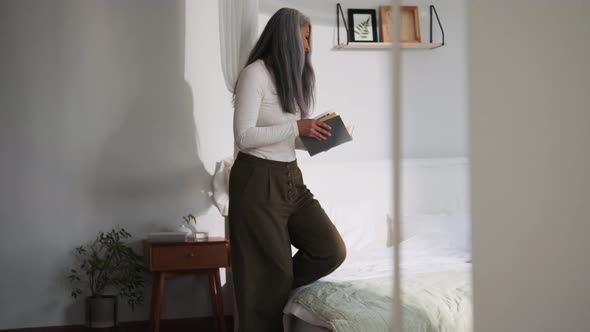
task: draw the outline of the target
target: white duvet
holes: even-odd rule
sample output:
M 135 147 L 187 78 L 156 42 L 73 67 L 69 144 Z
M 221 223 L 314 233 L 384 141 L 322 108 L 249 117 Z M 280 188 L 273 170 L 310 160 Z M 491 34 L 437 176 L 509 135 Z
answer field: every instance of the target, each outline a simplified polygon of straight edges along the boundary
M 406 292 L 412 294 L 403 296 L 404 305 L 408 305 L 417 310 L 431 321 L 435 321 L 437 325 L 436 331 L 447 332 L 468 332 L 472 330 L 472 315 L 471 300 L 449 298 L 450 294 L 444 289 L 460 287 L 469 289 L 469 294 L 460 295 L 470 297 L 470 275 L 471 267 L 469 255 L 444 242 L 430 238 L 416 236 L 403 242 L 400 248 L 400 266 L 402 277 L 402 289 L 414 288 L 418 291 Z M 391 248 L 360 251 L 349 253 L 346 260 L 335 272 L 320 281 L 339 282 L 374 279 L 394 276 L 393 252 Z M 312 312 L 299 304 L 289 301 L 284 309 L 284 318 L 285 332 L 296 332 L 336 331 L 329 323 L 323 320 Z M 447 304 L 442 308 L 438 305 L 443 302 Z M 461 307 L 453 305 L 460 302 Z M 465 303 L 469 304 L 467 308 Z

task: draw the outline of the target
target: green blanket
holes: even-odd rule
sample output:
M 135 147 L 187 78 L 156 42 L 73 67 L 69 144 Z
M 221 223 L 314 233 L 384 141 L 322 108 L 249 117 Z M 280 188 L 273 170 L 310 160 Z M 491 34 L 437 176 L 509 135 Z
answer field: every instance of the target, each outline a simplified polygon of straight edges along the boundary
M 332 326 L 335 332 L 390 332 L 392 327 L 392 289 L 393 283 L 391 278 L 374 279 L 342 282 L 318 282 L 295 291 L 290 300 L 302 306 Z M 472 330 L 472 308 L 470 278 L 468 272 L 439 272 L 435 273 L 425 273 L 402 277 L 403 324 L 405 332 L 468 332 Z

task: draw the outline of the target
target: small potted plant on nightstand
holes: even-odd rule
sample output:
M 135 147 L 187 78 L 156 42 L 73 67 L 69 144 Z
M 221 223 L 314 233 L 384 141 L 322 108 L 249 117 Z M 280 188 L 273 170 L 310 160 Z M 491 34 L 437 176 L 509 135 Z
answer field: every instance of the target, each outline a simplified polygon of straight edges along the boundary
M 124 297 L 133 310 L 137 304 L 142 304 L 147 273 L 143 257 L 135 253 L 123 240 L 131 238 L 131 234 L 122 228 L 118 230 L 114 229 L 106 233 L 101 231 L 93 242 L 89 245 L 76 248 L 76 266 L 70 270 L 68 277 L 72 286 L 71 296 L 76 298 L 84 293 L 82 289 L 87 288 L 91 295 L 86 297 L 86 323 L 88 327 L 97 328 L 114 327 L 117 323 L 117 295 Z M 107 290 L 113 290 L 114 294 L 107 294 Z
M 196 217 L 192 214 L 188 214 L 188 215 L 182 217 L 192 232 L 190 235 L 190 239 L 192 240 L 201 241 L 206 241 L 208 238 L 208 232 L 200 231 L 198 230 L 197 225 L 197 221 Z

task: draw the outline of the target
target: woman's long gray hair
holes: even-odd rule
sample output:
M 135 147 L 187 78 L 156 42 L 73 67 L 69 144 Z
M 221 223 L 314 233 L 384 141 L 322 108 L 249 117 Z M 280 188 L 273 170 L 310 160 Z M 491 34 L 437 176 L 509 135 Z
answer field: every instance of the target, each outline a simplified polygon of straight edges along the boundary
M 288 8 L 281 8 L 269 20 L 256 44 L 251 52 L 247 61 L 246 66 L 260 59 L 264 60 L 266 66 L 272 74 L 279 99 L 284 111 L 289 113 L 296 114 L 298 105 L 303 118 L 310 114 L 312 105 L 315 100 L 315 75 L 310 59 L 310 52 L 305 51 L 301 40 L 300 27 L 305 24 L 310 24 L 310 37 L 309 42 L 311 46 L 311 26 L 309 18 L 294 9 Z

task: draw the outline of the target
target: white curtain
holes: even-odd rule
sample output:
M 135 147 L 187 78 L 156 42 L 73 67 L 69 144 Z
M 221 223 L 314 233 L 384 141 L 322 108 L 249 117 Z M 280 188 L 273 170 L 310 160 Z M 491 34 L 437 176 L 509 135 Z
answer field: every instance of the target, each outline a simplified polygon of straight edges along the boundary
M 256 41 L 258 34 L 258 0 L 219 0 L 219 21 L 221 62 L 226 86 L 230 92 L 233 92 L 235 84 L 241 69 L 243 68 L 247 60 L 249 54 Z M 226 160 L 227 166 L 223 161 L 217 164 L 227 167 L 217 167 L 215 178 L 214 191 L 214 200 L 221 214 L 226 217 L 226 226 L 227 224 L 229 177 L 229 169 L 233 158 Z M 238 331 L 239 327 L 239 321 L 237 310 L 234 310 L 234 331 Z M 231 269 L 227 269 L 227 280 L 232 284 L 231 288 L 233 288 L 233 277 L 231 273 Z M 238 151 L 234 144 L 234 157 Z M 237 308 L 234 295 L 234 308 Z
M 219 17 L 220 39 L 222 68 L 226 85 L 229 91 L 233 92 L 235 83 L 240 71 L 243 67 L 258 35 L 258 0 L 219 0 Z

